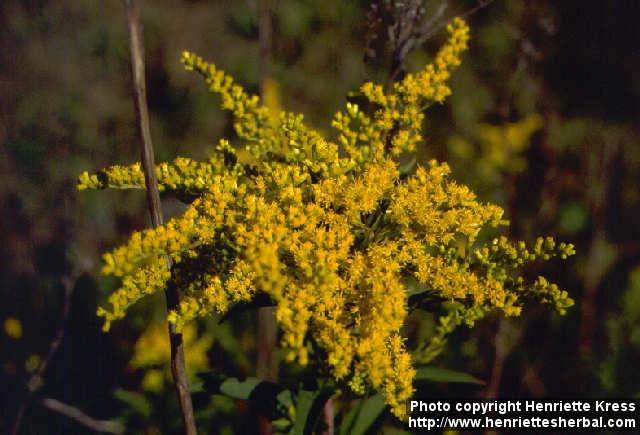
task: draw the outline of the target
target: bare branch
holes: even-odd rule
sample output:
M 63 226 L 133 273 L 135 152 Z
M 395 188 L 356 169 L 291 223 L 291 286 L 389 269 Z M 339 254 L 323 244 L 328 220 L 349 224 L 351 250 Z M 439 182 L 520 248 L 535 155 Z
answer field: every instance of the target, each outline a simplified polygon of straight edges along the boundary
M 436 11 L 421 27 L 416 38 L 416 45 L 422 45 L 432 35 L 432 31 L 438 24 L 448 6 L 448 0 L 443 0 Z
M 73 293 L 75 288 L 76 282 L 83 272 L 83 268 L 77 268 L 72 272 L 70 276 L 62 276 L 61 281 L 64 290 L 63 303 L 60 324 L 50 343 L 47 355 L 27 382 L 27 393 L 19 407 L 11 432 L 12 435 L 17 435 L 21 426 L 22 421 L 27 410 L 32 401 L 35 394 L 42 386 L 44 382 L 43 380 L 47 369 L 57 352 L 63 340 L 66 331 Z
M 161 226 L 163 222 L 157 179 L 155 170 L 154 151 L 151 136 L 146 94 L 144 59 L 144 52 L 140 19 L 140 9 L 137 0 L 125 0 L 130 41 L 131 62 L 134 100 L 141 142 L 141 158 L 145 179 L 147 199 L 153 227 Z M 178 397 L 186 435 L 196 435 L 196 426 L 186 373 L 184 355 L 184 347 L 182 334 L 178 332 L 173 324 L 169 323 L 169 331 L 171 350 L 171 365 L 174 383 Z M 176 286 L 170 282 L 165 291 L 168 310 L 176 309 L 179 304 L 179 295 Z M 172 263 L 170 258 L 166 257 L 167 267 L 171 269 Z
M 44 398 L 39 402 L 44 407 L 70 418 L 89 429 L 100 433 L 123 434 L 125 429 L 120 423 L 108 420 L 98 420 L 86 414 L 76 407 L 72 406 L 51 398 Z
M 434 35 L 445 27 L 452 19 L 443 17 L 448 7 L 448 0 L 443 0 L 427 21 L 422 22 L 426 13 L 421 0 L 412 0 L 398 6 L 394 14 L 392 25 L 388 28 L 389 38 L 393 46 L 393 59 L 387 84 L 388 88 L 395 82 L 401 79 L 404 72 L 404 63 L 407 56 L 414 48 L 423 44 Z M 476 7 L 452 15 L 466 18 L 491 4 L 494 0 L 478 0 Z
M 465 19 L 483 9 L 491 4 L 495 0 L 479 0 L 476 6 L 461 13 L 453 15 Z M 419 38 L 423 43 L 445 27 L 450 22 L 450 18 L 442 21 L 439 25 L 432 26 L 432 28 L 428 29 L 427 33 L 423 34 Z

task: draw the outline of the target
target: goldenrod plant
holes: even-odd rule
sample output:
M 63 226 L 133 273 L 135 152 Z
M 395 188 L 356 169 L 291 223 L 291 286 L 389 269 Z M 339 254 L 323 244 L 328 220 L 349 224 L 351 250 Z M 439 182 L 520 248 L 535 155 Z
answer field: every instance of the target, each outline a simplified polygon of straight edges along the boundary
M 524 264 L 557 256 L 564 258 L 575 253 L 572 245 L 541 237 L 531 246 L 502 237 L 488 238 L 507 223 L 499 206 L 479 202 L 471 189 L 452 180 L 448 164 L 434 161 L 410 170 L 399 164 L 399 156 L 409 153 L 423 140 L 424 108 L 443 101 L 452 92 L 446 83 L 468 45 L 469 29 L 463 20 L 455 19 L 448 27 L 449 37 L 430 65 L 394 84 L 388 91 L 375 83 L 366 83 L 359 89 L 368 105 L 350 103 L 333 117 L 336 139 L 328 138 L 306 124 L 302 115 L 283 111 L 275 114 L 256 97 L 248 94 L 232 77 L 193 53 L 183 52 L 182 61 L 186 69 L 203 75 L 211 91 L 222 96 L 222 107 L 233 114 L 237 143 L 222 139 L 205 162 L 181 157 L 156 167 L 161 192 L 174 195 L 188 204 L 183 214 L 154 229 L 134 233 L 126 244 L 104 255 L 103 273 L 120 278 L 122 286 L 109 296 L 109 306 L 97 309 L 106 330 L 137 301 L 170 285 L 182 292 L 180 307 L 168 313 L 168 320 L 182 330 L 195 318 L 221 313 L 264 294 L 273 302 L 287 360 L 304 366 L 312 362 L 330 374 L 335 389 L 363 395 L 379 391 L 395 416 L 406 418 L 405 402 L 412 397 L 416 364 L 432 360 L 442 348 L 448 334 L 461 324 L 473 325 L 477 320 L 495 311 L 516 317 L 530 299 L 549 304 L 561 314 L 574 303 L 567 293 L 543 277 L 528 281 L 521 270 Z M 94 174 L 81 174 L 78 189 L 144 189 L 144 177 L 139 164 L 114 166 Z M 426 299 L 437 302 L 438 326 L 430 342 L 419 344 L 411 355 L 401 329 L 409 312 Z M 165 256 L 175 264 L 169 272 Z

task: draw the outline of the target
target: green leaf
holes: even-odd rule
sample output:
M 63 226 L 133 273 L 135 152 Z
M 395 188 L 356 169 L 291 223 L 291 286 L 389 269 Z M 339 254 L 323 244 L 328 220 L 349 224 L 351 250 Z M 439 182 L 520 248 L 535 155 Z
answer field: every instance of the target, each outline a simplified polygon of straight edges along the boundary
M 124 403 L 135 413 L 145 418 L 150 418 L 153 408 L 151 403 L 144 395 L 137 392 L 127 390 L 119 388 L 114 391 L 115 398 Z
M 448 369 L 430 366 L 417 367 L 417 371 L 415 379 L 419 381 L 427 381 L 441 383 L 463 383 L 481 385 L 485 385 L 484 381 L 473 376 L 467 373 L 452 370 Z
M 574 234 L 583 230 L 588 223 L 589 215 L 584 206 L 576 202 L 570 202 L 559 207 L 558 216 L 558 225 L 561 231 L 565 233 Z
M 409 175 L 414 169 L 416 165 L 416 159 L 417 158 L 413 157 L 409 161 L 405 163 L 400 165 L 398 169 L 401 177 L 404 176 Z
M 407 295 L 408 296 L 418 295 L 429 291 L 429 288 L 424 285 L 411 276 L 408 276 L 403 279 Z
M 296 400 L 296 415 L 289 435 L 302 435 L 311 434 L 314 427 L 320 414 L 321 409 L 331 394 L 330 390 L 325 389 L 311 391 L 305 390 L 300 390 L 297 395 Z
M 339 435 L 362 435 L 371 427 L 385 409 L 384 397 L 380 394 L 375 395 L 363 400 L 346 415 L 338 430 Z
M 241 382 L 236 378 L 229 378 L 221 383 L 219 389 L 220 393 L 235 399 L 248 400 L 255 389 L 263 381 L 254 377 L 250 377 Z
M 228 378 L 222 375 L 212 372 L 202 373 L 198 375 L 204 382 L 203 390 L 208 394 L 219 394 L 237 400 L 249 400 L 256 412 L 270 419 L 274 419 L 278 417 L 278 402 L 282 400 L 286 401 L 286 394 L 282 394 L 285 389 L 280 385 L 253 377 L 247 378 L 241 381 L 237 378 Z
M 281 392 L 277 394 L 276 398 L 278 402 L 278 403 L 282 404 L 285 408 L 289 408 L 289 407 L 294 405 L 291 392 L 290 390 L 282 390 Z
M 279 431 L 283 431 L 290 427 L 291 425 L 291 421 L 285 418 L 281 418 L 271 421 L 271 424 L 273 428 Z

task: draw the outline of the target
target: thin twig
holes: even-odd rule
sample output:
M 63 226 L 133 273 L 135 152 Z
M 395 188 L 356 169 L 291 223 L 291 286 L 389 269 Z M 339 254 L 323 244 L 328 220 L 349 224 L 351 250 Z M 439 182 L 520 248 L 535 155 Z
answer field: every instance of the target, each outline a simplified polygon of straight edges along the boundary
M 439 21 L 442 17 L 448 6 L 448 0 L 443 0 L 436 11 L 424 24 L 419 31 L 418 35 L 416 39 L 416 45 L 420 46 L 425 43 L 431 33 L 432 29 L 437 25 Z
M 150 126 L 146 95 L 144 59 L 144 52 L 140 19 L 140 9 L 137 0 L 124 0 L 127 13 L 127 19 L 130 38 L 131 64 L 133 79 L 133 86 L 134 100 L 141 142 L 141 155 L 146 187 L 146 194 L 153 228 L 162 225 L 163 221 L 154 158 L 154 153 L 150 130 Z M 171 351 L 171 365 L 175 388 L 177 393 L 184 426 L 184 432 L 188 435 L 195 435 L 197 431 L 185 368 L 184 347 L 182 334 L 178 332 L 173 324 L 168 323 Z M 179 294 L 174 284 L 170 283 L 165 290 L 168 311 L 178 308 L 179 303 Z M 167 267 L 171 269 L 172 263 L 170 258 L 166 257 Z
M 591 210 L 591 214 L 594 218 L 594 230 L 589 250 L 587 254 L 584 276 L 584 293 L 582 299 L 582 306 L 580 323 L 579 350 L 583 356 L 590 356 L 593 350 L 593 336 L 596 323 L 597 309 L 597 297 L 603 281 L 615 261 L 618 254 L 615 250 L 611 256 L 606 256 L 608 243 L 606 231 L 606 217 L 605 212 L 607 207 L 612 175 L 615 170 L 615 165 L 619 144 L 615 141 L 605 139 L 600 150 L 593 152 L 588 156 L 586 172 L 586 178 L 600 188 L 591 189 L 591 194 L 587 198 L 587 203 Z
M 408 53 L 413 49 L 416 38 L 415 32 L 416 28 L 423 16 L 422 0 L 413 0 L 406 3 L 401 3 L 397 7 L 392 25 L 388 29 L 389 40 L 394 44 L 391 70 L 387 82 L 387 89 L 401 77 L 404 72 L 404 60 Z
M 456 15 L 460 18 L 465 19 L 472 15 L 473 15 L 491 4 L 495 0 L 479 0 L 476 6 L 461 13 Z M 423 43 L 445 27 L 449 22 L 451 20 L 445 20 L 439 25 L 435 26 L 428 32 L 420 36 L 420 39 Z
M 410 2 L 404 5 L 403 9 L 398 16 L 394 17 L 394 23 L 389 27 L 390 39 L 394 42 L 393 55 L 393 61 L 387 83 L 387 88 L 400 79 L 404 71 L 404 63 L 407 56 L 412 49 L 423 44 L 434 35 L 445 27 L 452 19 L 442 19 L 442 18 L 448 6 L 448 0 L 443 0 L 439 7 L 426 22 L 420 25 L 420 20 L 423 18 L 422 11 L 419 7 L 420 1 Z M 466 18 L 476 13 L 482 9 L 490 5 L 494 0 L 478 0 L 476 6 L 461 13 L 455 15 L 461 18 Z
M 123 434 L 125 429 L 120 423 L 108 420 L 98 420 L 86 414 L 76 407 L 72 406 L 51 398 L 44 398 L 39 402 L 42 406 L 70 418 L 89 429 L 100 433 Z
M 485 399 L 494 399 L 498 397 L 504 369 L 505 363 L 509 355 L 521 339 L 522 327 L 517 325 L 502 316 L 498 321 L 498 327 L 494 339 L 495 353 L 495 357 L 490 378 L 484 392 Z
M 46 357 L 42 361 L 36 370 L 31 376 L 27 382 L 27 394 L 20 405 L 10 434 L 17 435 L 21 426 L 23 418 L 37 391 L 42 387 L 44 376 L 48 367 L 56 354 L 64 338 L 68 322 L 72 298 L 76 283 L 83 271 L 81 268 L 76 268 L 70 275 L 62 277 L 61 282 L 64 290 L 62 310 L 60 324 L 49 345 Z

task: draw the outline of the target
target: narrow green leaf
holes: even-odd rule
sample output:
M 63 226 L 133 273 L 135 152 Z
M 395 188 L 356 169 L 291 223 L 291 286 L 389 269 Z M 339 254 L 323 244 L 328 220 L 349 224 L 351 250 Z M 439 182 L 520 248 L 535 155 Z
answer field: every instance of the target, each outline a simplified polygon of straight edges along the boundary
M 409 161 L 405 163 L 400 165 L 398 169 L 401 177 L 404 176 L 409 175 L 414 169 L 416 165 L 416 159 L 417 158 L 413 157 Z
M 304 390 L 299 391 L 296 398 L 296 415 L 289 435 L 304 435 L 311 434 L 319 416 L 322 407 L 331 395 L 331 391 L 326 389 L 312 391 Z
M 430 366 L 417 367 L 417 371 L 415 379 L 419 381 L 427 381 L 441 383 L 463 383 L 481 385 L 485 385 L 484 381 L 473 376 L 467 373 L 452 370 L 448 369 Z
M 145 418 L 150 418 L 153 409 L 153 406 L 149 400 L 142 394 L 135 392 L 119 388 L 114 391 L 115 398 L 124 403 L 135 413 Z
M 342 419 L 340 424 L 338 427 L 338 435 L 349 435 L 350 431 L 354 424 L 355 420 L 363 405 L 362 399 L 358 404 L 351 409 Z
M 281 418 L 271 421 L 271 424 L 273 428 L 279 431 L 283 431 L 290 427 L 291 425 L 291 421 L 285 418 Z
M 293 426 L 290 432 L 291 435 L 305 435 L 305 427 L 307 424 L 307 420 L 312 409 L 314 400 L 320 395 L 320 391 L 310 391 L 300 390 L 296 399 L 296 414 Z
M 385 409 L 385 404 L 383 396 L 380 393 L 363 400 L 353 409 L 347 414 L 339 428 L 339 435 L 362 435 L 371 427 Z

